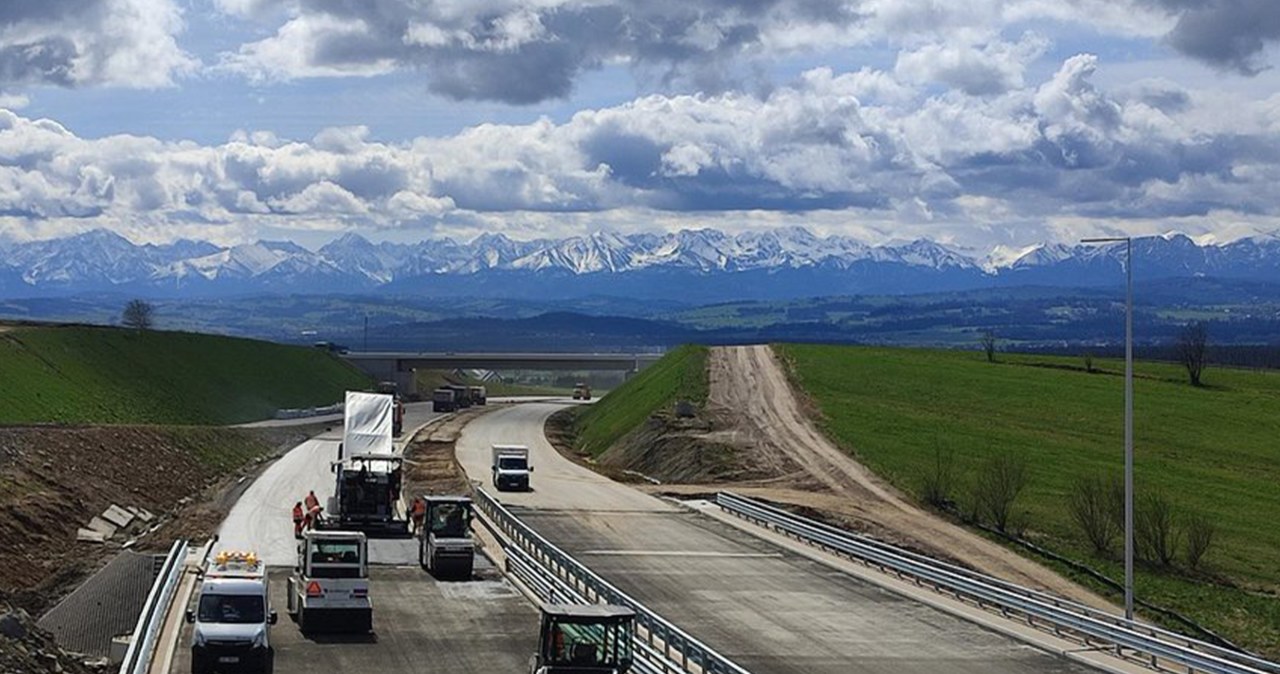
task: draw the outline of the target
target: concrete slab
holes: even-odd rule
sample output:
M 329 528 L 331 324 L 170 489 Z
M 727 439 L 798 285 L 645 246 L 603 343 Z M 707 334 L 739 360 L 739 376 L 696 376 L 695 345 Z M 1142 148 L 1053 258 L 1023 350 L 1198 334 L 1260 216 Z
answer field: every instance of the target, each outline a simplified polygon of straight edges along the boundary
M 101 515 L 102 519 L 107 521 L 119 528 L 126 528 L 134 519 L 134 515 L 126 509 L 112 503 Z
M 111 538 L 117 532 L 117 527 L 110 523 L 100 517 L 94 516 L 86 526 L 86 528 L 99 533 L 105 538 Z
M 81 542 L 100 543 L 105 543 L 106 537 L 100 532 L 85 528 L 78 528 L 76 536 L 76 540 Z

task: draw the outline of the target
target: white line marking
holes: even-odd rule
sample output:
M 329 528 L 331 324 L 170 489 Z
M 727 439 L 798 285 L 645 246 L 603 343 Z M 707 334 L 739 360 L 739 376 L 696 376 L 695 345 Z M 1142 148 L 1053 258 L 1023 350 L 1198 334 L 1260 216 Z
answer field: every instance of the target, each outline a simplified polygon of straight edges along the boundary
M 742 553 L 703 551 L 677 551 L 655 550 L 587 550 L 577 553 L 581 555 L 608 556 L 658 556 L 681 557 L 728 558 L 779 558 L 784 555 L 777 553 Z

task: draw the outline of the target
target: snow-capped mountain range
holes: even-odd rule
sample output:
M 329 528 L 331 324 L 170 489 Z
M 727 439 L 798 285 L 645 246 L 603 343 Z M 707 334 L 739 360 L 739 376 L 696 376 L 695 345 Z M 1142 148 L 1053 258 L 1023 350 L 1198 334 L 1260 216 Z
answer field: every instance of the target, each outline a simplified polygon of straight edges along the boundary
M 1089 286 L 1115 284 L 1122 276 L 1123 246 L 1072 246 L 1052 244 L 976 257 L 925 239 L 897 245 L 872 246 L 844 236 L 819 237 L 800 227 L 731 235 L 714 229 L 686 230 L 668 234 L 618 234 L 602 232 L 570 238 L 517 241 L 500 234 L 486 234 L 466 243 L 439 237 L 414 244 L 374 243 L 356 234 L 346 234 L 315 251 L 287 242 L 262 241 L 230 247 L 185 240 L 166 245 L 138 245 L 110 231 L 97 230 L 67 238 L 0 246 L 0 296 L 11 297 L 116 292 L 161 296 L 192 294 L 201 296 L 263 292 L 311 293 L 388 292 L 485 296 L 558 297 L 593 294 L 714 300 L 866 293 L 908 293 L 1009 285 Z M 1199 245 L 1182 234 L 1134 240 L 1135 275 L 1142 279 L 1205 276 L 1280 282 L 1280 237 L 1253 237 L 1222 245 Z

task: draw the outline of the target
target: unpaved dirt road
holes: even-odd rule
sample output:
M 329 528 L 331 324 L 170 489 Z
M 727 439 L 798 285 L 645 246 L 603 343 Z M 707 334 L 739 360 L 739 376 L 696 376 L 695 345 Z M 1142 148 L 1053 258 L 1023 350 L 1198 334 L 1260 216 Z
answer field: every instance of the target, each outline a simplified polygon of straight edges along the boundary
M 780 363 L 768 345 L 712 348 L 710 355 L 710 386 L 708 412 L 733 419 L 734 441 L 752 447 L 756 460 L 775 464 L 792 485 L 780 484 L 775 488 L 742 489 L 743 493 L 839 513 L 868 523 L 873 531 L 892 532 L 914 547 L 956 559 L 981 571 L 1017 583 L 1045 590 L 1099 607 L 1112 608 L 1106 601 L 1030 560 L 916 506 L 824 436 L 805 413 Z M 813 493 L 809 488 L 816 483 L 827 493 Z M 801 477 L 792 472 L 795 465 L 805 474 Z

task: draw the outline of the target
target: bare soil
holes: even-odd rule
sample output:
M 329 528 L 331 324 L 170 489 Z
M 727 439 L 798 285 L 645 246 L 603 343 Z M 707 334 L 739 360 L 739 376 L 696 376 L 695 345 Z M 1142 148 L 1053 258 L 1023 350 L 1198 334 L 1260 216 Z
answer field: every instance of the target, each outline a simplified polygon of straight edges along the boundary
M 412 439 L 405 450 L 404 493 L 410 496 L 425 494 L 453 495 L 470 493 L 471 484 L 455 456 L 455 445 L 465 425 L 471 420 L 496 406 L 472 408 L 427 425 Z
M 665 484 L 646 488 L 666 493 L 701 494 L 727 489 L 813 512 L 844 526 L 1017 583 L 1102 607 L 1112 608 L 1105 600 L 1033 561 L 918 506 L 833 443 L 810 421 L 816 412 L 793 390 L 783 366 L 768 346 L 712 347 L 709 359 L 710 392 L 700 432 L 676 431 L 673 441 L 662 439 L 662 429 L 651 424 L 633 433 L 604 455 L 634 470 L 642 468 Z M 714 470 L 689 470 L 689 453 L 704 454 L 714 446 L 730 465 Z
M 36 620 L 24 611 L 0 601 L 0 672 L 7 674 L 89 674 L 109 671 L 106 666 L 90 666 L 83 663 L 78 657 L 68 654 L 58 647 L 52 635 L 40 629 L 36 624 Z
M 210 535 L 230 505 L 224 493 L 233 490 L 241 477 L 261 467 L 264 462 L 307 436 L 307 427 L 283 429 L 206 429 L 210 443 L 222 439 L 255 449 L 246 464 L 219 470 L 195 458 L 188 443 L 163 427 L 141 426 L 91 427 L 0 427 L 0 597 L 34 614 L 41 613 L 118 551 L 124 541 L 134 537 L 138 549 L 163 549 L 177 536 L 197 538 Z M 75 531 L 112 504 L 142 508 L 156 515 L 157 530 L 147 533 L 140 522 L 105 544 L 77 542 Z

